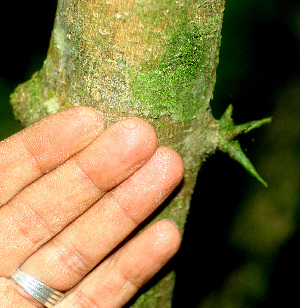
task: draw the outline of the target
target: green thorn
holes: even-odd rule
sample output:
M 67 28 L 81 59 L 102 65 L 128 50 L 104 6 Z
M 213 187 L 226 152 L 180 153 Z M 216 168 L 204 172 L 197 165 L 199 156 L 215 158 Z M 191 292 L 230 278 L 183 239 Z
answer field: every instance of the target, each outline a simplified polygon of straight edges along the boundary
M 235 127 L 231 130 L 234 136 L 236 136 L 243 133 L 248 133 L 254 129 L 261 127 L 262 125 L 270 123 L 272 120 L 272 118 L 270 116 L 269 118 L 265 118 L 261 120 L 257 120 L 253 121 L 243 124 L 234 126 Z
M 220 127 L 225 128 L 229 128 L 235 125 L 232 119 L 233 110 L 233 106 L 230 104 L 227 108 L 222 116 L 219 121 Z
M 262 125 L 270 123 L 273 119 L 271 117 L 265 118 L 261 120 L 257 120 L 242 124 L 238 125 L 235 125 L 233 120 L 232 118 L 233 110 L 233 106 L 229 105 L 219 121 L 220 128 L 222 132 L 226 132 L 227 137 L 226 139 L 230 140 L 242 133 L 247 133 L 253 130 L 254 129 L 261 127 Z
M 221 146 L 220 145 L 220 150 L 224 151 L 222 152 L 227 152 L 230 156 L 232 158 L 238 162 L 253 176 L 259 181 L 266 187 L 268 187 L 268 185 L 258 173 L 255 168 L 250 161 L 243 151 L 238 141 L 237 140 L 233 140 L 229 142 Z
M 243 133 L 247 133 L 256 128 L 258 128 L 265 124 L 270 123 L 272 119 L 271 118 L 267 118 L 260 120 L 253 121 L 243 124 L 235 125 L 232 117 L 233 110 L 233 106 L 230 104 L 218 122 L 220 126 L 219 135 L 219 149 L 223 151 L 228 153 L 231 157 L 237 161 L 252 175 L 257 179 L 265 186 L 267 187 L 267 184 L 258 173 L 250 161 L 244 153 L 238 141 L 234 140 L 235 137 Z

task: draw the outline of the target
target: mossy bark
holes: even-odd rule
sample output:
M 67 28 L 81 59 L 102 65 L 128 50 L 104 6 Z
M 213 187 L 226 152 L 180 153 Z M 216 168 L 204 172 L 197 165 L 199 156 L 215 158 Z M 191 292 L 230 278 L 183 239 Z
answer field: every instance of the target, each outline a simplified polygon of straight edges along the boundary
M 210 103 L 215 83 L 221 37 L 221 29 L 225 0 L 181 0 L 177 1 L 165 0 L 59 0 L 54 28 L 47 57 L 41 70 L 33 75 L 32 79 L 18 87 L 10 99 L 16 116 L 25 125 L 29 125 L 43 117 L 73 106 L 82 105 L 93 107 L 101 112 L 109 125 L 123 118 L 135 116 L 144 118 L 154 126 L 157 132 L 159 143 L 173 148 L 179 152 L 184 161 L 186 171 L 183 184 L 175 197 L 166 204 L 164 208 L 155 219 L 169 219 L 174 221 L 183 233 L 191 197 L 200 167 L 208 155 L 212 154 L 220 145 L 219 123 L 211 116 Z M 174 282 L 174 274 L 169 274 L 152 289 L 145 293 L 134 303 L 132 307 L 171 307 L 172 289 Z

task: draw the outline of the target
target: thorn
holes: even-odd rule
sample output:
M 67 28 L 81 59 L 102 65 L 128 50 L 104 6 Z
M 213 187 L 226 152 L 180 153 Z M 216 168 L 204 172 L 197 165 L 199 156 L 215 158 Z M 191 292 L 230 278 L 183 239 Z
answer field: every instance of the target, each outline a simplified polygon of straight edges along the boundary
M 233 106 L 234 105 L 230 104 L 225 111 L 220 120 L 220 122 L 223 118 L 226 119 L 231 118 L 233 113 Z
M 261 120 L 257 120 L 253 121 L 243 124 L 234 126 L 234 127 L 232 130 L 234 136 L 236 136 L 243 133 L 247 134 L 248 133 L 254 129 L 261 127 L 262 125 L 270 123 L 272 120 L 272 118 L 270 116 L 269 118 L 265 118 Z
M 233 140 L 229 142 L 220 147 L 220 148 L 223 152 L 227 152 L 230 156 L 232 158 L 238 162 L 253 176 L 266 187 L 268 187 L 268 185 L 259 174 L 251 162 L 245 154 L 242 149 L 239 142 L 237 140 Z
M 267 184 L 258 173 L 248 158 L 243 151 L 238 141 L 233 139 L 238 135 L 243 133 L 247 133 L 254 129 L 271 122 L 272 118 L 267 118 L 260 120 L 253 121 L 243 124 L 235 125 L 232 117 L 233 110 L 233 106 L 230 104 L 218 122 L 220 126 L 219 133 L 219 149 L 224 152 L 228 153 L 233 159 L 237 161 L 252 175 L 266 187 L 268 186 Z
M 233 110 L 233 106 L 230 104 L 227 108 L 222 116 L 219 121 L 220 127 L 224 127 L 230 128 L 228 127 L 234 126 L 234 123 L 232 119 Z

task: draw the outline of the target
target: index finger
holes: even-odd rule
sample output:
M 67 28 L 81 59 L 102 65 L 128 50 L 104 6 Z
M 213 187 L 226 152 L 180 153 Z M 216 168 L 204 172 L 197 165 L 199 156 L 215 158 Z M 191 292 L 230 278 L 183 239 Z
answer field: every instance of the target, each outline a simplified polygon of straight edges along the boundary
M 95 110 L 87 107 L 76 107 L 61 112 L 44 119 L 25 129 L 0 143 L 0 207 L 12 198 L 25 187 L 43 175 L 56 168 L 93 141 L 104 129 L 104 121 L 100 114 Z

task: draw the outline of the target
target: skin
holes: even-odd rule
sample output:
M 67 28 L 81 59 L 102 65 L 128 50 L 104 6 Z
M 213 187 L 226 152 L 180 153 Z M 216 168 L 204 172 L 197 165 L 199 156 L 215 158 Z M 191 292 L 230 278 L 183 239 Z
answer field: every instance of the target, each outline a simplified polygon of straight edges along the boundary
M 49 117 L 38 122 L 0 143 L 0 306 L 29 308 L 36 307 L 44 307 L 9 278 L 19 266 L 27 273 L 53 288 L 66 292 L 65 299 L 55 307 L 61 308 L 66 307 L 78 308 L 89 307 L 121 307 L 172 258 L 179 248 L 181 239 L 178 229 L 172 222 L 164 220 L 154 224 L 139 234 L 126 241 L 128 237 L 152 212 L 156 210 L 182 180 L 184 170 L 181 158 L 173 149 L 157 146 L 156 136 L 152 126 L 143 120 L 135 118 L 123 120 L 114 124 L 106 129 L 103 119 L 97 111 L 84 107 L 76 107 Z

